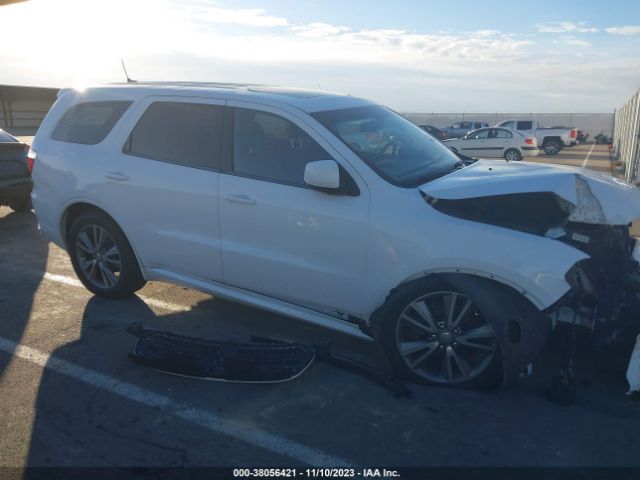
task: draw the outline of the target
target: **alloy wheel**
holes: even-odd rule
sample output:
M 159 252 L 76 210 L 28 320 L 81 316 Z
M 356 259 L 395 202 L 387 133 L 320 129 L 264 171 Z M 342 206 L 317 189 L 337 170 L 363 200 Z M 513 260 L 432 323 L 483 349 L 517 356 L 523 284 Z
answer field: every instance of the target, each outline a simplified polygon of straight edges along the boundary
M 120 253 L 115 242 L 106 229 L 98 225 L 86 225 L 79 233 L 76 240 L 75 248 L 79 267 L 87 279 L 95 286 L 102 289 L 109 289 L 115 286 L 120 279 L 121 263 Z
M 468 381 L 480 375 L 491 363 L 497 353 L 497 340 L 494 330 L 474 305 L 472 300 L 466 295 L 452 291 L 438 291 L 421 296 L 409 304 L 402 312 L 396 326 L 396 346 L 406 366 L 414 373 L 432 382 L 443 384 L 454 384 Z

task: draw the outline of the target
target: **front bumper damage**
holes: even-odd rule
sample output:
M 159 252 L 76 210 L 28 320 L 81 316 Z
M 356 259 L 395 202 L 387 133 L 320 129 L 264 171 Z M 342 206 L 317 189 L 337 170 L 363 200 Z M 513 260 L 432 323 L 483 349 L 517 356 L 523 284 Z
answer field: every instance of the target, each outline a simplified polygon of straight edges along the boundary
M 577 325 L 590 329 L 596 345 L 609 345 L 618 341 L 633 344 L 640 327 L 640 241 L 629 234 L 632 221 L 640 218 L 640 190 L 616 179 L 594 172 L 542 164 L 521 164 L 516 166 L 481 160 L 458 173 L 442 178 L 421 188 L 425 201 L 435 209 L 450 216 L 519 231 L 558 241 L 584 253 L 586 257 L 574 264 L 565 275 L 569 290 L 542 312 L 551 320 L 554 327 L 561 323 Z M 632 380 L 640 384 L 640 378 Z

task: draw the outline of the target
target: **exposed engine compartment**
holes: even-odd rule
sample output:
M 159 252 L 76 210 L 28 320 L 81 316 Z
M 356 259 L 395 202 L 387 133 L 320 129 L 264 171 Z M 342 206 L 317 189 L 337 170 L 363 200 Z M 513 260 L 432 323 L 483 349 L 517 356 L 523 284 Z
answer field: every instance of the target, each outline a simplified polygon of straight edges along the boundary
M 567 244 L 586 253 L 590 258 L 579 262 L 567 272 L 566 279 L 572 289 L 545 311 L 554 321 L 578 324 L 595 330 L 598 323 L 617 321 L 622 309 L 636 301 L 635 293 L 640 291 L 640 265 L 633 255 L 637 240 L 629 234 L 630 225 L 612 225 L 572 221 L 577 209 L 574 205 L 552 192 L 524 192 L 459 199 L 438 199 L 423 193 L 426 202 L 435 209 L 447 215 L 463 219 L 497 226 L 553 239 Z M 598 205 L 581 206 L 580 217 L 590 220 L 598 221 Z

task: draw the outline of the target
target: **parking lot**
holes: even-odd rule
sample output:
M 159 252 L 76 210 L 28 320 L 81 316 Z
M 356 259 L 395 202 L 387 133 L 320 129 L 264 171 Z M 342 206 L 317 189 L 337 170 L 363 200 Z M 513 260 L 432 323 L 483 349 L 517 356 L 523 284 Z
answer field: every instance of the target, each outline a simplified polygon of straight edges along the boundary
M 639 404 L 625 395 L 624 351 L 587 354 L 576 367 L 580 383 L 577 404 L 564 407 L 547 402 L 543 392 L 553 371 L 548 352 L 534 368 L 534 374 L 505 389 L 490 392 L 446 389 L 412 385 L 413 398 L 395 398 L 390 391 L 359 375 L 317 361 L 298 379 L 280 384 L 234 384 L 175 377 L 140 367 L 127 357 L 136 340 L 124 330 L 132 323 L 205 338 L 246 340 L 252 334 L 316 343 L 330 338 L 336 351 L 383 368 L 376 348 L 368 342 L 218 299 L 196 291 L 152 281 L 134 298 L 113 302 L 92 296 L 77 279 L 65 252 L 40 238 L 33 213 L 17 214 L 2 206 L 0 216 L 0 424 L 6 426 L 0 437 L 0 466 L 124 466 L 131 467 L 335 465 L 382 466 L 640 466 L 637 425 L 640 420 Z M 540 156 L 534 161 L 553 162 L 612 173 L 607 147 L 589 144 L 566 149 L 555 157 Z

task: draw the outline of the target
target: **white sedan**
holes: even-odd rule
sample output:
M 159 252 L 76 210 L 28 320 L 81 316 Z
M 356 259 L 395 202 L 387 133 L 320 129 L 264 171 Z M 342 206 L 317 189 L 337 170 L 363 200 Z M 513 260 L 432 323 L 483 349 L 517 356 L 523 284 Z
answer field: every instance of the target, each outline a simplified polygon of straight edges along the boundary
M 503 158 L 508 161 L 519 161 L 525 156 L 538 156 L 538 150 L 537 142 L 535 137 L 528 137 L 513 129 L 491 127 L 493 128 L 483 128 L 472 131 L 460 138 L 445 140 L 443 143 L 451 149 L 465 155 L 477 157 L 486 157 Z

